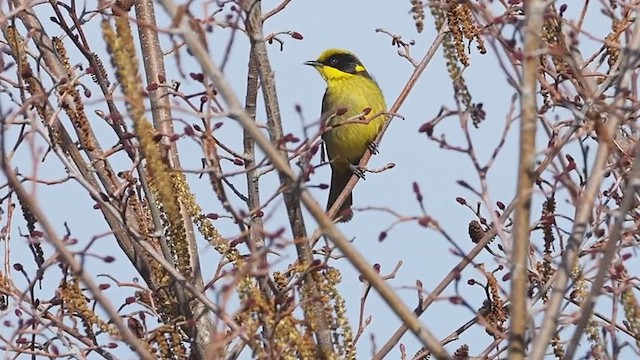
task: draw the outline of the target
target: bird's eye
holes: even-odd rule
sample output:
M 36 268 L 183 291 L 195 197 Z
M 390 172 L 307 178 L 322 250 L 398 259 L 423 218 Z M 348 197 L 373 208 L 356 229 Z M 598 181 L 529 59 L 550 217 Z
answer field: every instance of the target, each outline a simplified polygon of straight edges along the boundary
M 336 65 L 338 64 L 338 60 L 337 58 L 333 58 L 330 60 L 330 64 L 332 65 Z

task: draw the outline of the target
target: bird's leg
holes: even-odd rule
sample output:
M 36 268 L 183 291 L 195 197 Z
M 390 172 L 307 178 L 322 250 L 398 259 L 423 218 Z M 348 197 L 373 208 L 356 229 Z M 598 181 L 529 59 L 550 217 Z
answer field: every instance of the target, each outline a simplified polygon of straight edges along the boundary
M 356 165 L 350 164 L 349 163 L 349 168 L 352 172 L 354 174 L 359 177 L 359 178 L 364 180 L 365 178 L 365 170 L 367 169 L 364 169 Z
M 368 147 L 371 153 L 371 154 L 375 155 L 379 153 L 379 149 L 378 145 L 374 142 L 372 142 L 368 144 Z

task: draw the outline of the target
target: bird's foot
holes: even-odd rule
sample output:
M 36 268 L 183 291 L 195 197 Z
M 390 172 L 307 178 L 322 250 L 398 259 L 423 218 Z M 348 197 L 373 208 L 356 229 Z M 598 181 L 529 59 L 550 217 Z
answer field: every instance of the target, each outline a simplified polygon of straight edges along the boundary
M 371 153 L 371 154 L 375 155 L 379 153 L 379 149 L 378 145 L 374 142 L 372 142 L 368 144 L 368 147 Z
M 353 174 L 354 174 L 359 177 L 359 178 L 364 180 L 365 178 L 365 173 L 366 169 L 364 169 L 358 166 L 351 164 L 349 164 L 349 167 Z

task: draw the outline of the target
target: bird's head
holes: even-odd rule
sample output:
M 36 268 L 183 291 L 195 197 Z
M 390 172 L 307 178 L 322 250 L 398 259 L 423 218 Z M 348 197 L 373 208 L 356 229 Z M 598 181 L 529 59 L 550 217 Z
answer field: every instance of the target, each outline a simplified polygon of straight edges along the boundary
M 348 78 L 354 76 L 363 76 L 370 78 L 369 74 L 358 58 L 352 53 L 346 50 L 340 49 L 328 49 L 323 52 L 316 60 L 308 61 L 303 64 L 315 67 L 323 78 L 327 81 L 335 80 L 343 78 Z

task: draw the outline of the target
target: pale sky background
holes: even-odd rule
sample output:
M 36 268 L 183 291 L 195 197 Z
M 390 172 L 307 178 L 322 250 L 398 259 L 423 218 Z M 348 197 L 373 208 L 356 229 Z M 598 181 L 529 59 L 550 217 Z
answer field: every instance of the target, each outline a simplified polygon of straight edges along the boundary
M 284 51 L 275 43 L 268 48 L 275 76 L 285 132 L 302 135 L 301 123 L 293 108 L 299 103 L 307 122 L 315 121 L 320 112 L 320 104 L 325 85 L 315 70 L 301 63 L 315 58 L 326 48 L 345 48 L 355 52 L 383 89 L 388 105 L 392 104 L 414 68 L 405 60 L 399 57 L 388 36 L 374 31 L 378 27 L 402 36 L 405 41 L 416 40 L 411 52 L 418 62 L 436 37 L 433 22 L 428 10 L 423 34 L 416 33 L 408 2 L 350 0 L 305 1 L 297 0 L 265 23 L 265 33 L 294 30 L 305 36 L 300 42 L 283 35 Z M 466 251 L 474 248 L 467 234 L 468 223 L 476 217 L 454 199 L 462 195 L 473 205 L 478 199 L 457 184 L 462 179 L 478 189 L 478 178 L 467 155 L 442 149 L 418 132 L 419 126 L 435 116 L 442 106 L 455 107 L 452 87 L 441 52 L 437 53 L 400 110 L 406 120 L 394 120 L 382 141 L 379 153 L 368 164 L 375 169 L 393 161 L 397 167 L 379 174 L 368 174 L 366 181 L 359 182 L 354 193 L 355 208 L 370 206 L 389 207 L 405 216 L 418 216 L 422 214 L 411 188 L 414 181 L 420 185 L 428 214 Z M 371 264 L 380 263 L 383 275 L 389 273 L 399 260 L 404 262 L 396 277 L 388 282 L 413 310 L 417 303 L 415 284 L 419 279 L 427 292 L 432 290 L 460 259 L 451 254 L 452 246 L 439 234 L 421 227 L 414 222 L 396 225 L 383 243 L 378 241 L 379 233 L 395 221 L 389 214 L 375 211 L 356 212 L 353 221 L 338 226 Z M 499 55 L 487 44 L 488 54 L 480 56 L 471 45 L 471 67 L 463 72 L 475 103 L 483 103 L 487 116 L 479 129 L 470 129 L 480 163 L 486 162 L 500 139 L 510 98 L 517 91 L 507 83 L 496 60 Z M 37 196 L 61 236 L 66 222 L 82 248 L 95 236 L 109 231 L 98 211 L 92 209 L 93 203 L 79 185 L 70 182 L 56 187 L 37 186 Z M 518 123 L 514 123 L 502 152 L 488 174 L 491 201 L 510 202 L 514 194 L 518 151 Z M 376 293 L 369 294 L 365 315 L 372 315 L 372 322 L 358 343 L 358 359 L 368 359 L 374 346 L 382 346 L 401 323 Z M 464 307 L 452 305 L 447 299 L 435 302 L 419 319 L 438 338 L 443 338 L 476 315 Z M 112 236 L 103 236 L 90 248 L 95 254 L 116 256 L 118 260 L 110 265 L 89 257 L 86 269 L 93 274 L 107 273 L 123 281 L 131 281 L 136 274 L 116 245 Z M 347 302 L 352 326 L 355 335 L 362 286 L 352 266 L 343 258 L 330 264 L 342 270 L 343 282 L 340 289 Z M 248 41 L 238 33 L 225 73 L 240 99 L 244 99 Z M 207 177 L 189 176 L 192 189 L 197 193 L 204 212 L 222 213 L 222 207 L 211 190 Z M 466 285 L 470 277 L 485 283 L 482 273 L 469 266 L 462 274 L 458 289 L 473 308 L 480 308 L 485 292 L 479 287 Z M 481 327 L 474 327 L 446 347 L 451 353 L 463 343 L 469 344 L 471 354 L 478 354 L 493 340 Z M 11 264 L 20 262 L 31 268 L 33 260 L 17 230 L 27 231 L 24 223 L 17 219 L 11 242 Z M 450 144 L 465 146 L 458 118 L 449 118 L 436 127 L 436 133 L 445 133 Z M 219 65 L 227 44 L 229 30 L 216 28 L 208 37 L 212 56 Z M 225 124 L 216 134 L 228 145 L 241 152 L 240 128 L 232 120 L 222 120 Z M 199 169 L 201 153 L 190 141 L 180 141 L 182 165 L 188 169 Z M 265 213 L 274 215 L 266 220 L 267 228 L 273 230 L 284 225 L 290 235 L 283 203 L 279 198 Z M 65 176 L 57 159 L 50 155 L 38 168 L 39 177 L 55 179 Z M 200 242 L 204 279 L 210 278 L 219 258 L 217 252 Z M 170 78 L 182 81 L 182 92 L 199 91 L 198 84 L 190 79 L 179 79 L 173 58 L 168 56 L 166 66 Z M 12 162 L 26 175 L 33 171 L 28 148 L 24 147 Z M 45 299 L 58 284 L 56 269 L 50 269 L 45 276 L 42 294 Z M 268 198 L 277 185 L 274 173 L 263 177 L 262 199 Z M 238 228 L 226 219 L 214 222 L 224 236 L 235 237 Z M 132 289 L 118 289 L 113 285 L 106 293 L 118 306 Z M 409 332 L 402 340 L 410 358 L 421 346 Z M 60 32 L 48 19 L 49 7 L 40 5 L 43 21 L 52 36 L 61 36 Z M 280 270 L 295 260 L 291 247 L 283 258 L 270 258 Z M 309 184 L 329 183 L 329 167 L 322 167 Z M 96 117 L 91 118 L 103 130 L 104 148 L 114 143 L 113 135 Z M 102 43 L 97 17 L 86 34 L 98 44 Z M 589 27 L 597 34 L 609 32 L 608 22 L 604 21 Z M 484 252 L 476 261 L 485 262 L 489 272 L 498 265 Z M 539 219 L 542 201 L 539 196 L 533 203 L 532 219 Z M 199 72 L 183 51 L 184 71 Z M 321 205 L 325 204 L 328 191 L 312 190 Z M 124 347 L 113 352 L 126 360 L 135 358 Z M 542 246 L 542 232 L 533 232 L 532 241 L 535 246 Z M 175 116 L 191 123 L 199 123 L 198 119 L 176 112 Z M 565 18 L 575 18 L 579 8 L 569 6 Z M 316 229 L 314 221 L 307 215 L 305 219 L 309 233 Z M 231 178 L 244 192 L 244 175 Z M 538 149 L 543 151 L 548 139 L 540 132 Z M 5 95 L 0 95 L 3 111 L 12 107 Z M 264 1 L 262 10 L 267 11 L 280 2 Z M 162 25 L 168 24 L 163 12 L 158 6 L 157 13 Z M 397 345 L 387 358 L 396 360 L 400 354 Z M 596 45 L 592 42 L 584 45 L 588 56 Z M 196 1 L 190 10 L 195 14 L 203 8 Z M 560 191 L 557 202 L 561 207 L 567 196 Z M 95 107 L 104 109 L 94 89 Z M 15 284 L 23 283 L 20 274 L 13 272 Z M 453 284 L 442 295 L 456 295 Z M 593 4 L 589 13 L 599 13 L 599 4 Z M 12 309 L 1 318 L 15 319 Z M 106 50 L 97 44 L 93 50 L 102 53 Z M 511 35 L 513 28 L 507 27 L 503 33 Z M 482 214 L 488 218 L 490 214 L 483 206 Z M 508 272 L 504 270 L 496 275 L 499 279 Z M 82 83 L 93 86 L 87 76 Z M 176 125 L 176 131 L 182 131 L 183 125 Z M 262 112 L 258 121 L 266 121 Z M 227 164 L 226 170 L 238 170 Z M 229 9 L 217 17 L 222 19 Z M 251 358 L 247 350 L 243 358 Z M 567 338 L 573 331 L 562 334 Z M 39 152 L 43 145 L 39 139 Z

